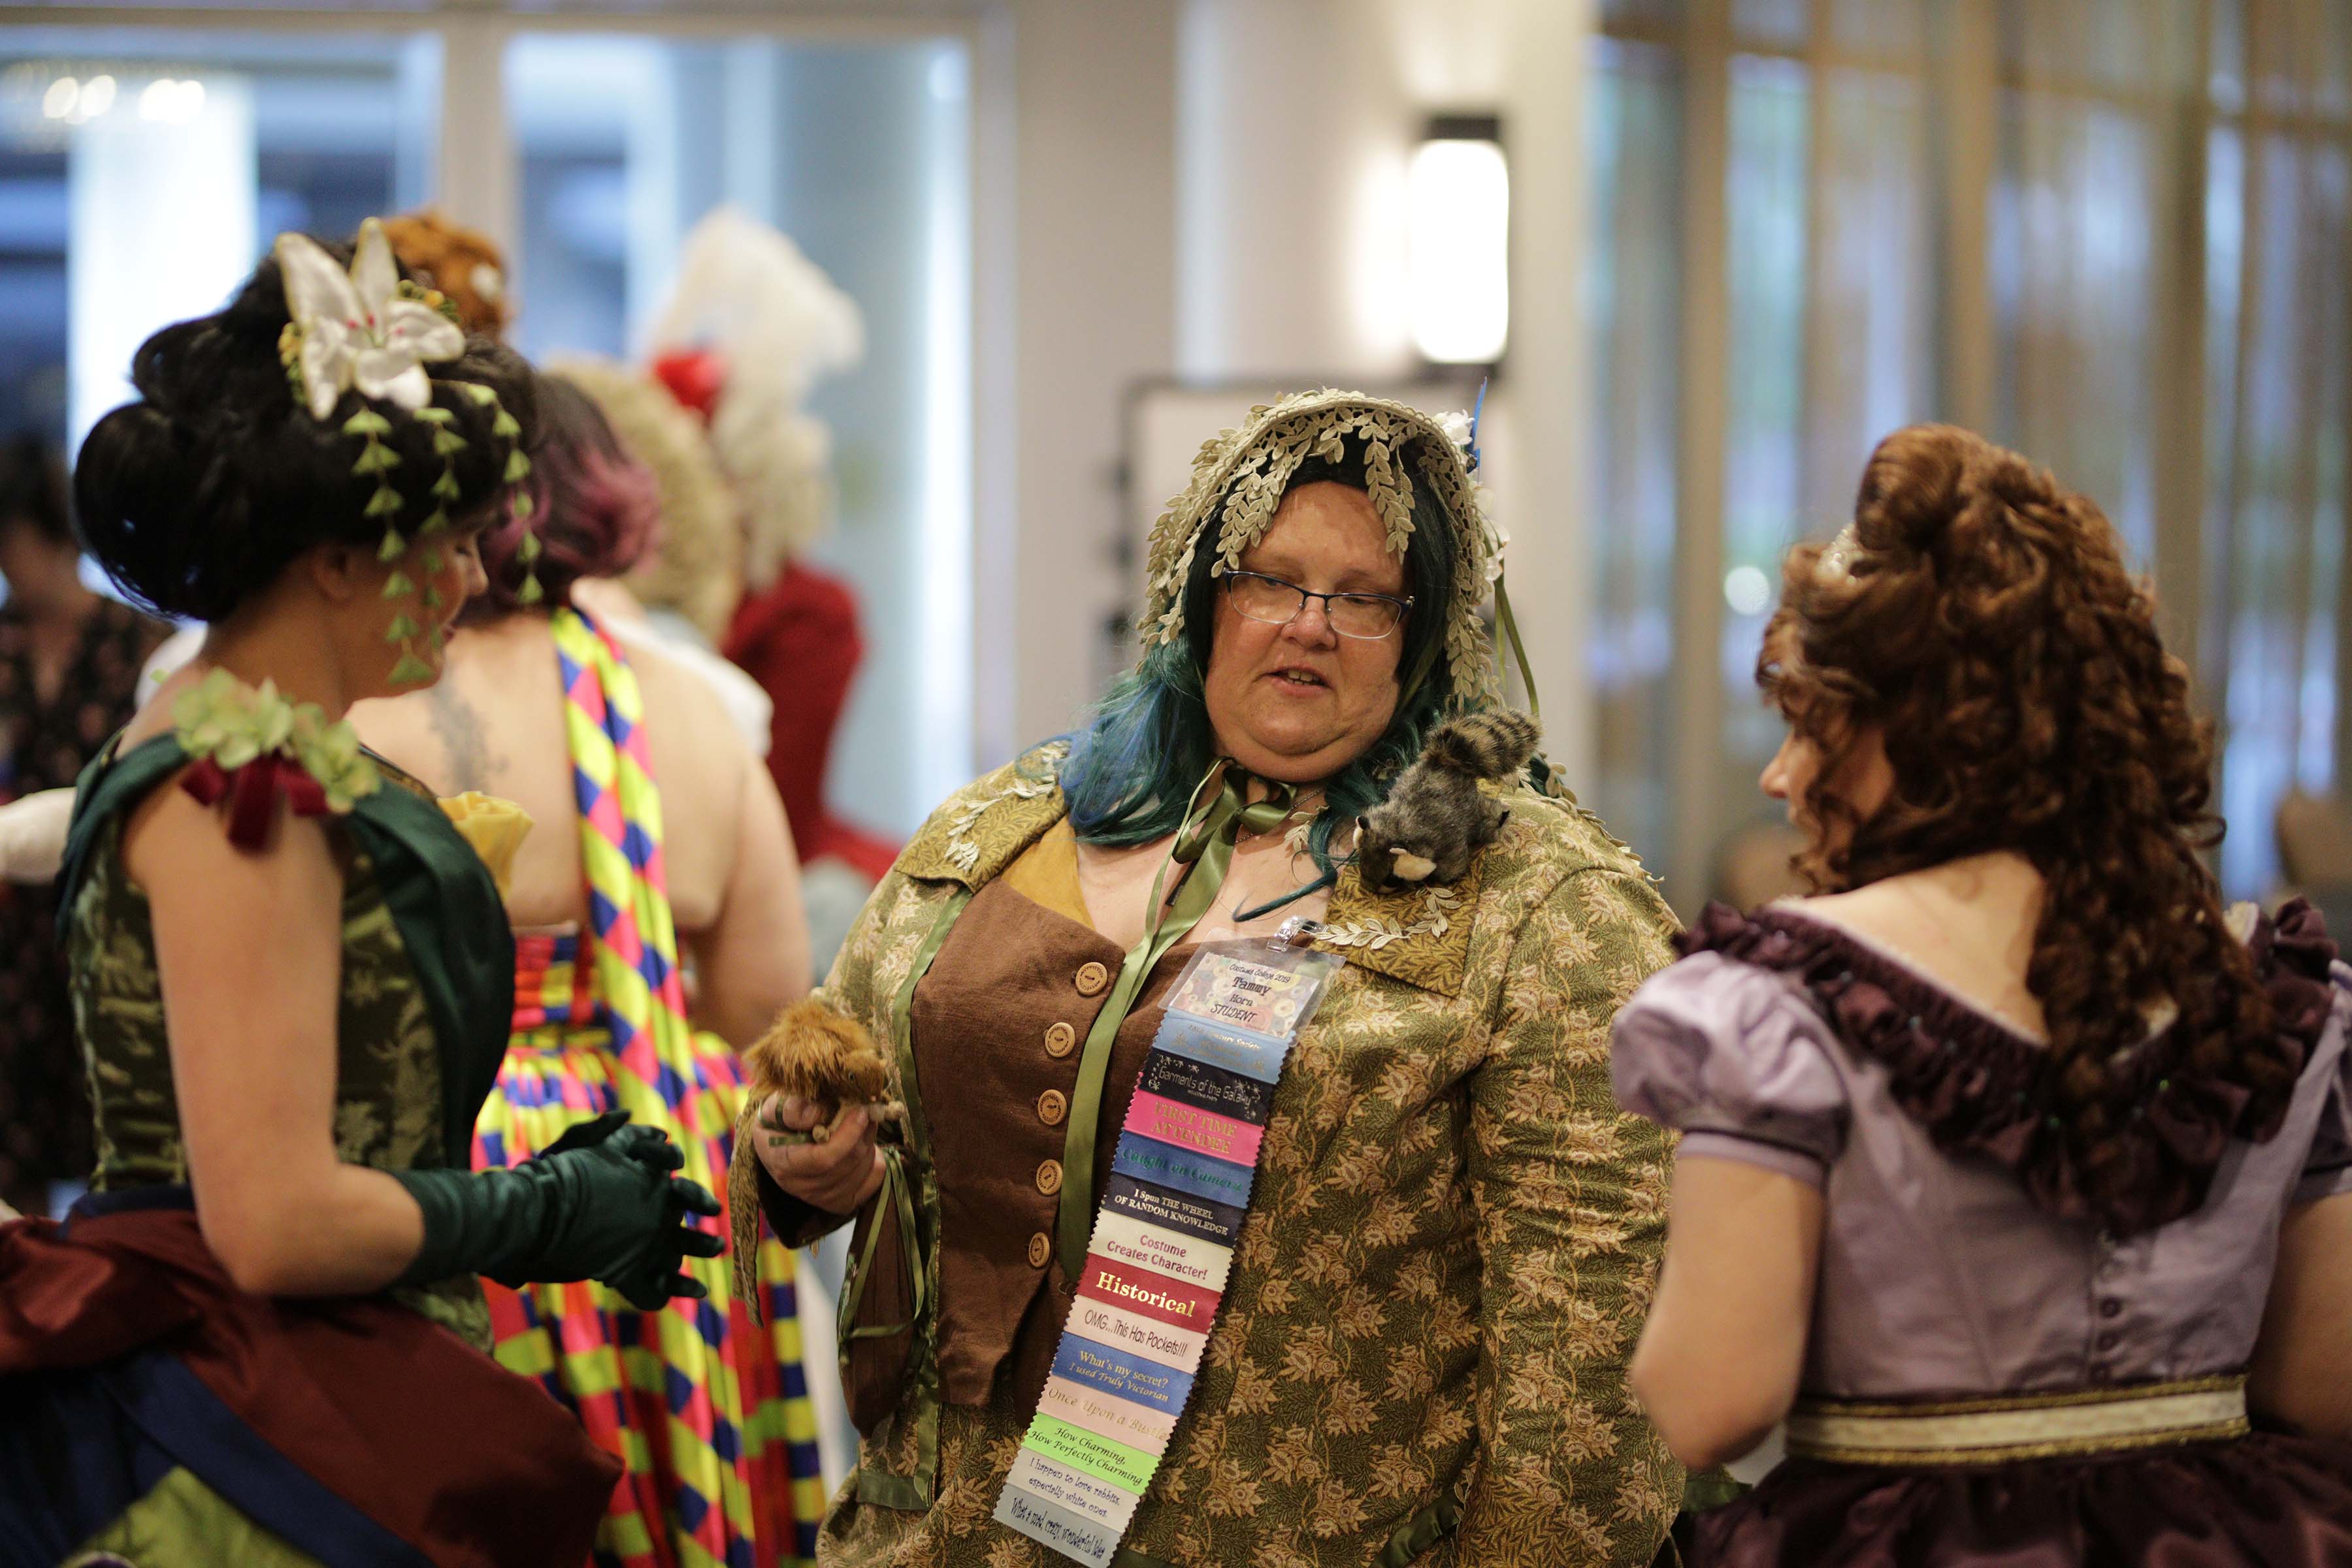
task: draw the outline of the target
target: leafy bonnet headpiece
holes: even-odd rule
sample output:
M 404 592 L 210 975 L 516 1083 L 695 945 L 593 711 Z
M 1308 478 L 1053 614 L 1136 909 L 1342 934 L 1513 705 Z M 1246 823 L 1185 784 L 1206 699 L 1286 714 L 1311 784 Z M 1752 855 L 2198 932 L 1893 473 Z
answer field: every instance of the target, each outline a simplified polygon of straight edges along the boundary
M 1495 653 L 1481 611 L 1491 584 L 1497 594 L 1498 616 L 1516 645 L 1500 584 L 1506 536 L 1488 513 L 1481 487 L 1473 479 L 1467 422 L 1454 416 L 1445 423 L 1410 405 L 1358 393 L 1322 388 L 1255 407 L 1242 427 L 1224 431 L 1199 449 L 1188 489 L 1169 502 L 1150 536 L 1147 600 L 1139 635 L 1145 647 L 1173 643 L 1183 634 L 1185 586 L 1203 542 L 1213 552 L 1213 577 L 1238 569 L 1240 557 L 1265 533 L 1289 480 L 1309 458 L 1340 461 L 1352 443 L 1361 451 L 1368 496 L 1386 528 L 1388 552 L 1402 559 L 1412 531 L 1415 485 L 1431 486 L 1456 522 L 1453 591 L 1439 642 L 1449 710 L 1486 706 L 1501 701 Z M 1408 673 L 1408 684 L 1435 670 Z
M 288 232 L 275 241 L 289 319 L 278 346 L 298 401 L 317 422 L 329 422 L 347 390 L 365 401 L 340 427 L 362 443 L 352 472 L 376 481 L 362 515 L 383 521 L 379 558 L 386 563 L 402 563 L 412 547 L 405 522 L 421 552 L 422 582 L 395 568 L 383 592 L 397 606 L 384 636 L 403 652 L 390 678 L 394 685 L 429 685 L 434 670 L 415 651 L 415 639 L 425 634 L 437 652 L 440 630 L 424 633 L 407 601 L 428 612 L 442 607 L 430 578 L 441 570 L 441 537 L 455 526 L 446 507 L 461 494 L 453 460 L 468 447 L 451 411 L 435 405 L 428 364 L 458 359 L 467 348 L 453 306 L 443 295 L 401 279 L 381 222 L 364 220 L 349 269 L 308 236 Z M 389 479 L 403 458 L 381 438 L 393 431 L 392 417 L 408 417 L 435 426 L 432 447 L 444 468 L 428 492 L 433 508 L 422 519 L 407 519 L 404 499 Z M 443 384 L 494 413 L 490 435 L 509 445 L 503 480 L 516 487 L 530 471 L 519 424 L 489 386 L 452 380 Z M 509 500 L 513 515 L 527 521 L 534 506 L 528 490 L 516 488 Z M 537 535 L 527 531 L 517 554 L 528 568 L 541 552 Z M 524 604 L 542 595 L 534 573 L 520 590 Z

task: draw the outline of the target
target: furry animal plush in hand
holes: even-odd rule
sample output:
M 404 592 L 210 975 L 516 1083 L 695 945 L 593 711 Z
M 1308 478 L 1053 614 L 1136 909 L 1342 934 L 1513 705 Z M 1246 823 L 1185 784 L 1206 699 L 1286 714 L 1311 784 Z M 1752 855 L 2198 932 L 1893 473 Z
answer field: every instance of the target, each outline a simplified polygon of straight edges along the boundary
M 887 1100 L 888 1062 L 863 1026 L 812 996 L 786 1009 L 765 1034 L 743 1053 L 747 1094 L 737 1129 L 728 1185 L 737 1299 L 748 1305 L 756 1321 L 763 1319 L 755 1258 L 760 1240 L 759 1162 L 752 1140 L 764 1136 L 819 1142 L 831 1134 L 848 1108 L 863 1107 L 877 1122 L 899 1121 L 906 1115 L 904 1104 Z M 793 1133 L 760 1117 L 770 1098 L 778 1094 L 799 1097 L 818 1106 L 822 1120 L 807 1134 Z
M 1524 770 L 1534 754 L 1540 731 L 1533 719 L 1514 710 L 1496 710 L 1463 715 L 1440 725 L 1381 804 L 1357 820 L 1356 864 L 1365 889 L 1375 893 L 1421 882 L 1451 883 L 1465 873 L 1474 852 L 1495 839 L 1507 816 L 1507 807 L 1480 790 L 1481 782 L 1503 782 Z
M 905 1114 L 903 1106 L 885 1100 L 888 1078 L 887 1061 L 864 1027 L 813 996 L 795 1004 L 782 1013 L 768 1032 L 744 1052 L 748 1093 L 759 1103 L 773 1094 L 793 1096 L 816 1104 L 824 1114 L 808 1137 L 819 1142 L 831 1134 L 845 1108 L 867 1107 L 877 1121 L 893 1121 Z

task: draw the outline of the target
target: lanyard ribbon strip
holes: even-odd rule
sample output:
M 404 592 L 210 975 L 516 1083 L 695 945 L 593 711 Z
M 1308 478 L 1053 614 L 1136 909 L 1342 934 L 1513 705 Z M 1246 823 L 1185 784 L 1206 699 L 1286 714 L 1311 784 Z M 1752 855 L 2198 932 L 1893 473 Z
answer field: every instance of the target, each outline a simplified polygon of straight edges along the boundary
M 1044 1394 L 994 1510 L 997 1521 L 1090 1568 L 1110 1564 L 1187 1404 L 1229 1276 L 1250 1197 L 1276 1084 L 1295 1038 L 1343 961 L 1339 956 L 1260 939 L 1206 945 L 1195 954 L 1172 989 L 1119 1135 L 1110 1177 L 1076 1270 L 1077 1290 Z M 1067 1169 L 1092 1171 L 1091 1142 Z
M 1154 967 L 1206 912 L 1225 881 L 1238 837 L 1270 832 L 1288 817 L 1296 798 L 1295 786 L 1270 784 L 1268 799 L 1251 805 L 1246 799 L 1251 775 L 1229 762 L 1210 772 L 1197 789 L 1168 860 L 1155 879 L 1151 898 L 1152 921 L 1141 941 L 1130 950 L 1084 1043 L 1067 1120 L 1056 1237 L 1059 1259 L 1066 1276 L 1076 1279 L 1084 1262 L 1095 1205 L 1092 1187 L 1100 1108 L 1115 1037 Z M 1170 868 L 1180 865 L 1188 868 L 1172 897 L 1162 902 Z M 1213 786 L 1215 792 L 1203 805 L 1201 797 Z
M 1265 800 L 1249 802 L 1250 774 L 1226 763 L 1203 779 L 1151 892 L 1151 926 L 1128 955 L 1084 1046 L 1067 1127 L 1055 1244 L 1064 1272 L 1079 1286 L 1045 1393 L 995 1510 L 999 1522 L 1091 1568 L 1109 1565 L 1184 1408 L 1227 1282 L 1279 1073 L 1294 1039 L 1343 959 L 1264 938 L 1203 946 L 1176 983 L 1136 1087 L 1098 1209 L 1092 1187 L 1100 1108 L 1115 1037 L 1154 967 L 1206 912 L 1224 883 L 1238 837 L 1277 829 L 1296 803 L 1292 786 L 1273 784 Z M 1187 868 L 1172 896 L 1162 900 L 1171 867 Z

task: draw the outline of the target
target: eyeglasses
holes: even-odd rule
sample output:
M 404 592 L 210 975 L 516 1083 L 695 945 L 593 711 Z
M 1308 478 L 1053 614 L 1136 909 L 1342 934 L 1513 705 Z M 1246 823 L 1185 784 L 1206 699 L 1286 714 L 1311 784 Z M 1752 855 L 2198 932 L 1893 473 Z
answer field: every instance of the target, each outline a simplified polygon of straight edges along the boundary
M 1309 598 L 1322 601 L 1325 619 L 1336 634 L 1352 638 L 1376 640 L 1391 636 L 1413 604 L 1412 597 L 1358 593 L 1318 594 L 1282 579 L 1251 572 L 1234 571 L 1222 577 L 1225 595 L 1236 612 L 1246 618 L 1267 624 L 1286 625 L 1303 612 Z

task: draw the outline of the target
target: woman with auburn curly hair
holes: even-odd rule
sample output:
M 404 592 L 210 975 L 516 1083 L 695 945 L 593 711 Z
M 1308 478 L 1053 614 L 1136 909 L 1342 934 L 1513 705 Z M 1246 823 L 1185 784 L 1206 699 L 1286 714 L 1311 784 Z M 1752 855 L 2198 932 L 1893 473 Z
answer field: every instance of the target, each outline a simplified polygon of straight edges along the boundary
M 2200 852 L 2216 843 L 2210 733 L 2098 508 L 2018 456 L 1950 426 L 1919 426 L 1888 437 L 1867 463 L 1852 525 L 1830 544 L 1792 551 L 1757 673 L 1790 731 L 1760 781 L 1809 838 L 1800 862 L 1821 893 L 1742 915 L 1717 905 L 1684 940 L 1686 957 L 1641 989 L 1615 1026 L 1615 1091 L 1623 1106 L 1681 1130 L 1666 1266 L 1631 1373 L 1635 1391 L 1678 1458 L 1696 1468 L 1748 1453 L 1785 1416 L 1789 1458 L 1742 1500 L 1685 1521 L 1685 1559 L 1702 1564 L 2315 1564 L 2352 1563 L 2352 1097 L 2346 1079 L 2352 980 L 2309 906 L 2223 910 Z

